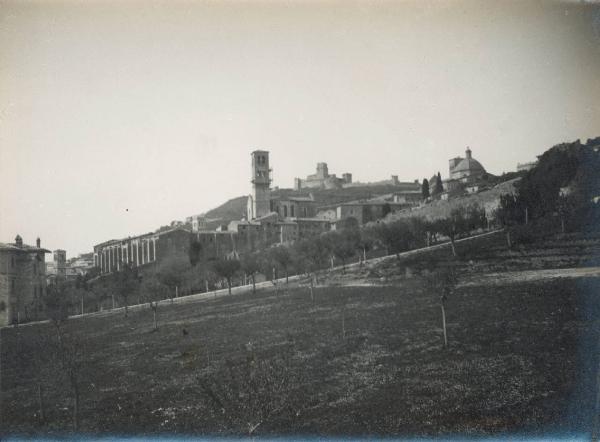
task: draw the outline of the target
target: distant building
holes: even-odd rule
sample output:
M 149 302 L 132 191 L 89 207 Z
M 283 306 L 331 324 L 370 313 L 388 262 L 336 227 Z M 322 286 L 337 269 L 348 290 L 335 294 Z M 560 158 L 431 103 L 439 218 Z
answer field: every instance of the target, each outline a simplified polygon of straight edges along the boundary
M 93 253 L 85 253 L 77 256 L 68 260 L 67 259 L 66 270 L 67 279 L 86 275 L 90 270 L 94 268 L 94 264 Z
M 300 190 L 306 188 L 317 188 L 328 189 L 341 188 L 344 184 L 348 184 L 352 183 L 352 174 L 348 173 L 344 173 L 340 179 L 335 174 L 329 175 L 327 163 L 321 162 L 316 164 L 317 165 L 315 174 L 309 175 L 305 179 L 295 178 L 294 183 L 294 190 Z
M 36 246 L 31 246 L 24 244 L 21 237 L 17 235 L 14 243 L 0 243 L 0 326 L 35 319 L 43 315 L 43 298 L 46 293 L 45 262 L 45 254 L 51 252 L 40 247 L 40 238 L 36 242 Z
M 54 251 L 53 252 L 53 259 L 57 266 L 58 271 L 63 277 L 65 273 L 66 263 L 66 251 L 64 250 L 58 249 Z
M 394 193 L 393 198 L 393 202 L 412 206 L 416 206 L 422 202 L 423 198 L 422 190 L 419 187 L 419 189 L 403 191 Z
M 297 239 L 304 239 L 319 235 L 326 232 L 330 231 L 332 223 L 328 220 L 317 218 L 296 218 L 292 220 L 297 224 Z
M 101 275 L 112 273 L 122 270 L 126 266 L 139 268 L 143 271 L 150 271 L 164 260 L 174 256 L 181 256 L 188 257 L 191 244 L 196 241 L 200 243 L 204 259 L 211 259 L 224 256 L 236 250 L 236 234 L 227 230 L 225 225 L 223 231 L 206 231 L 192 232 L 184 228 L 177 227 L 169 231 L 160 231 L 117 240 L 111 240 L 94 246 L 94 266 L 100 270 Z
M 283 219 L 290 217 L 295 217 L 310 218 L 316 216 L 316 203 L 312 195 L 308 197 L 289 197 L 273 198 L 271 201 L 271 210 L 279 215 Z
M 190 241 L 190 232 L 180 227 L 177 227 L 171 230 L 155 232 L 127 238 L 115 240 L 110 240 L 94 246 L 94 265 L 100 269 L 100 273 L 104 274 L 122 270 L 126 264 L 135 267 L 139 267 L 156 262 L 161 258 L 166 256 L 174 252 L 187 253 Z
M 456 157 L 449 160 L 449 175 L 451 180 L 456 180 L 462 183 L 471 183 L 480 179 L 486 174 L 484 167 L 477 160 L 472 157 L 472 151 L 468 148 L 466 149 L 466 158 Z
M 227 230 L 233 234 L 236 234 L 235 238 L 236 242 L 235 249 L 240 252 L 257 250 L 279 242 L 280 241 L 279 220 L 277 213 L 271 212 L 266 215 L 249 221 L 244 219 L 238 221 L 236 220 L 229 223 Z
M 59 279 L 65 280 L 67 276 L 67 266 L 66 251 L 61 249 L 57 249 L 52 252 L 53 260 L 45 263 L 45 267 L 46 279 L 48 283 L 58 278 Z
M 261 217 L 267 214 L 271 211 L 270 206 L 270 189 L 271 177 L 269 165 L 269 151 L 257 150 L 251 153 L 252 163 L 251 178 L 252 188 L 252 192 L 248 199 L 247 210 L 247 219 L 251 220 L 257 218 Z
M 523 164 L 519 163 L 517 165 L 517 172 L 526 171 L 532 170 L 532 169 L 536 167 L 538 163 L 537 161 L 532 161 L 534 162 L 522 163 Z
M 321 208 L 317 211 L 316 216 L 317 218 L 324 219 L 332 221 L 335 221 L 337 218 L 337 214 L 335 206 L 330 208 Z
M 192 231 L 195 232 L 206 230 L 207 230 L 207 218 L 202 215 L 193 215 L 195 216 L 190 216 L 186 218 L 185 223 L 187 225 L 189 225 Z
M 324 221 L 328 221 L 337 226 L 345 224 L 340 221 L 345 221 L 351 218 L 355 219 L 358 225 L 363 225 L 383 218 L 389 213 L 414 205 L 412 203 L 378 200 L 370 200 L 366 201 L 358 201 L 341 203 L 328 206 L 320 207 L 317 212 L 316 218 Z

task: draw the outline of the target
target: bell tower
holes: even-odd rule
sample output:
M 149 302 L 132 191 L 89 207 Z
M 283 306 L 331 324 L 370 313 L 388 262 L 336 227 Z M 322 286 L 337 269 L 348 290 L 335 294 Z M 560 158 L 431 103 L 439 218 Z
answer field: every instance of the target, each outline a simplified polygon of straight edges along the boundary
M 269 151 L 257 150 L 251 153 L 252 163 L 251 181 L 252 185 L 252 192 L 249 198 L 248 205 L 248 218 L 249 220 L 261 217 L 270 213 L 270 188 L 271 178 L 269 164 Z

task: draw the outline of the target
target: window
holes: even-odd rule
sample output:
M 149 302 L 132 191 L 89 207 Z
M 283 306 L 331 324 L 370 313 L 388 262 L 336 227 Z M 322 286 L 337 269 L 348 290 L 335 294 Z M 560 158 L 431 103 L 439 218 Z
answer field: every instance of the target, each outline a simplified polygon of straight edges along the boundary
M 294 207 L 295 206 L 291 205 L 291 217 L 292 217 L 296 216 L 294 214 Z

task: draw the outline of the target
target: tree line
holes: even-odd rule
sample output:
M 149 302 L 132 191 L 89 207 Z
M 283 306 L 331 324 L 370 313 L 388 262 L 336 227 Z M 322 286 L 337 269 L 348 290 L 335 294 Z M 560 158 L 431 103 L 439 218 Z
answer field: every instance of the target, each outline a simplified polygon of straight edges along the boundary
M 600 228 L 600 150 L 600 137 L 583 144 L 579 141 L 556 145 L 540 156 L 536 167 L 528 172 L 516 185 L 516 194 L 503 195 L 495 215 L 500 225 L 505 229 L 508 246 L 512 247 L 515 241 L 526 242 L 535 240 L 539 236 L 558 233 L 563 234 L 571 232 L 597 233 Z
M 311 287 L 318 282 L 320 273 L 335 266 L 340 266 L 344 273 L 350 262 L 363 264 L 370 257 L 394 254 L 432 245 L 443 239 L 449 240 L 453 256 L 457 255 L 455 240 L 474 231 L 487 228 L 488 224 L 485 211 L 476 205 L 454 209 L 448 218 L 431 220 L 419 217 L 413 217 L 387 222 L 379 221 L 360 227 L 354 218 L 350 218 L 338 229 L 315 236 L 301 239 L 291 244 L 273 246 L 249 253 L 238 254 L 234 252 L 219 258 L 209 258 L 201 243 L 192 241 L 187 254 L 175 254 L 156 264 L 153 268 L 142 271 L 135 267 L 124 265 L 122 271 L 100 277 L 94 272 L 68 283 L 57 279 L 48 289 L 62 292 L 67 312 L 71 315 L 123 307 L 127 316 L 129 304 L 147 304 L 154 309 L 157 301 L 172 300 L 179 296 L 227 288 L 230 294 L 233 286 L 251 284 L 254 292 L 258 281 L 270 280 L 277 292 L 281 289 L 280 279 L 285 279 L 286 284 L 290 275 L 304 275 L 311 278 L 309 283 Z

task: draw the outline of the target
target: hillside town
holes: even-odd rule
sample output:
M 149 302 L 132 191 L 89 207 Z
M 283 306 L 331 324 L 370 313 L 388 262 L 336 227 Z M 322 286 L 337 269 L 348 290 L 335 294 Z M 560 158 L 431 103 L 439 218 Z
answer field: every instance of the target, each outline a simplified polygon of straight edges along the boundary
M 52 251 L 41 248 L 39 237 L 35 246 L 24 245 L 18 234 L 14 243 L 2 243 L 2 257 L 8 268 L 15 268 L 4 275 L 0 299 L 4 306 L 1 324 L 9 324 L 38 318 L 41 311 L 40 299 L 46 291 L 46 286 L 60 280 L 75 282 L 89 275 L 98 275 L 88 279 L 96 282 L 105 275 L 120 271 L 128 267 L 139 268 L 143 273 L 156 272 L 161 263 L 179 255 L 188 256 L 192 244 L 197 243 L 201 245 L 206 260 L 239 256 L 279 245 L 290 245 L 297 241 L 342 229 L 349 223 L 355 223 L 359 227 L 379 222 L 391 214 L 408 213 L 416 215 L 435 200 L 447 201 L 461 196 L 485 192 L 502 183 L 503 178 L 490 175 L 472 155 L 471 149 L 467 147 L 464 158 L 456 157 L 449 160 L 448 176 L 444 179 L 438 174 L 421 181 L 401 182 L 395 174 L 390 179 L 373 183 L 352 183 L 352 174 L 345 173 L 341 180 L 330 174 L 326 163 L 317 163 L 317 174 L 308 176 L 306 180 L 295 179 L 294 192 L 281 196 L 271 190 L 272 172 L 268 151 L 259 150 L 251 152 L 251 193 L 247 198 L 246 215 L 237 220 L 218 219 L 219 226 L 211 230 L 207 229 L 207 219 L 202 215 L 192 216 L 184 221 L 174 221 L 166 228 L 159 228 L 155 232 L 104 241 L 97 244 L 92 252 L 67 259 L 67 251 L 60 249 Z M 303 195 L 298 192 L 303 189 L 332 189 L 349 187 L 368 187 L 384 190 L 367 199 L 322 203 L 311 193 Z M 501 197 L 496 194 L 484 207 L 486 220 L 493 220 Z M 533 161 L 526 167 L 518 165 L 516 173 L 521 174 L 536 167 Z M 27 270 L 35 263 L 35 272 Z M 510 187 L 516 180 L 511 174 Z M 47 261 L 45 254 L 52 256 Z
M 149 233 L 104 241 L 95 245 L 92 252 L 67 259 L 67 251 L 59 249 L 52 251 L 42 248 L 39 237 L 35 246 L 26 245 L 18 234 L 14 243 L 2 243 L 2 268 L 6 269 L 2 279 L 0 298 L 3 307 L 1 323 L 5 325 L 38 319 L 43 315 L 41 298 L 46 294 L 47 286 L 63 280 L 74 284 L 85 280 L 86 284 L 99 285 L 107 275 L 130 269 L 156 278 L 164 265 L 189 256 L 194 247 L 201 249 L 203 265 L 208 268 L 210 262 L 225 259 L 238 259 L 278 246 L 290 246 L 299 241 L 342 230 L 350 226 L 361 228 L 396 219 L 419 217 L 432 221 L 448 216 L 450 207 L 457 204 L 462 207 L 481 210 L 484 228 L 500 225 L 498 213 L 503 195 L 515 194 L 520 178 L 536 168 L 536 162 L 517 166 L 515 173 L 493 176 L 473 157 L 471 149 L 467 148 L 464 157 L 450 158 L 446 179 L 439 172 L 428 179 L 402 182 L 394 175 L 391 180 L 364 184 L 366 188 L 378 189 L 370 198 L 323 203 L 311 192 L 307 195 L 297 192 L 302 188 L 296 179 L 295 191 L 283 194 L 271 188 L 272 167 L 268 151 L 258 150 L 251 153 L 250 194 L 247 198 L 246 213 L 238 219 L 216 219 L 217 227 L 208 230 L 205 215 L 193 216 Z M 351 174 L 344 174 L 346 181 L 334 185 L 325 163 L 318 163 L 317 174 L 308 177 L 304 186 L 314 190 L 351 187 Z M 188 283 L 187 288 L 171 287 L 164 290 L 190 293 L 222 286 L 220 279 L 210 282 L 206 278 L 203 284 Z M 584 147 L 598 151 L 599 139 L 587 141 Z M 269 279 L 269 274 L 261 274 L 260 279 Z
M 44 249 L 40 237 L 30 246 L 17 234 L 14 243 L 0 243 L 2 326 L 19 330 L 23 324 L 49 320 L 55 325 L 59 341 L 74 339 L 61 330 L 69 316 L 85 322 L 100 317 L 113 318 L 124 311 L 125 318 L 144 318 L 146 308 L 153 312 L 152 333 L 168 329 L 160 326 L 158 312 L 180 318 L 175 306 L 185 307 L 241 293 L 250 304 L 260 292 L 269 297 L 274 291 L 275 300 L 309 291 L 312 307 L 319 296 L 351 281 L 370 287 L 403 287 L 418 275 L 418 287 L 432 287 L 442 292 L 443 349 L 450 347 L 446 325 L 446 297 L 455 294 L 458 274 L 468 285 L 490 249 L 496 254 L 508 246 L 509 254 L 502 265 L 530 266 L 540 252 L 555 273 L 583 272 L 595 276 L 594 255 L 600 223 L 600 138 L 556 145 L 538 157 L 538 163 L 499 177 L 489 174 L 467 148 L 465 157 L 450 159 L 448 179 L 437 174 L 420 182 L 404 183 L 393 180 L 370 198 L 322 205 L 312 192 L 307 196 L 280 195 L 271 186 L 271 168 L 268 151 L 259 150 L 251 152 L 251 193 L 246 199 L 246 214 L 210 230 L 201 215 L 151 233 L 98 243 L 90 253 L 67 259 L 66 251 Z M 205 379 L 205 389 L 219 401 L 226 400 L 221 388 L 249 389 L 245 383 L 218 384 L 222 367 Z M 73 376 L 82 376 L 77 365 L 84 361 L 78 351 L 57 347 Z M 266 389 L 258 393 L 265 404 L 274 404 L 283 397 Z M 568 240 L 583 244 L 571 252 L 556 252 L 557 242 L 566 248 Z M 80 428 L 79 405 L 74 406 L 74 429 Z M 255 359 L 252 337 L 244 354 Z M 557 263 L 568 261 L 576 268 L 556 269 Z M 342 314 L 342 338 L 346 341 L 346 315 Z M 226 420 L 234 433 L 247 431 Z M 190 333 L 188 324 L 181 330 L 184 338 Z M 80 393 L 73 389 L 76 405 L 81 399 Z M 72 378 L 71 388 L 80 388 L 77 379 Z M 210 420 L 205 423 L 210 429 L 218 421 Z M 408 257 L 419 252 L 423 258 Z M 242 337 L 249 329 L 243 324 Z M 252 365 L 243 369 L 258 370 Z

